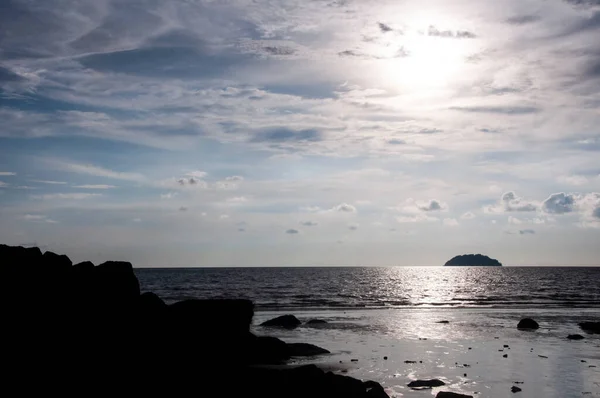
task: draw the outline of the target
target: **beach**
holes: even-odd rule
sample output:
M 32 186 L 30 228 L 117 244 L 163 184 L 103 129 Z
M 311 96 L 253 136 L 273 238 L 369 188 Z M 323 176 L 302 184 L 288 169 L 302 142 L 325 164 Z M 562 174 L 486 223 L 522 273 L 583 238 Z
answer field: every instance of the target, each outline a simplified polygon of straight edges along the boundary
M 294 313 L 300 320 L 321 319 L 328 324 L 304 325 L 292 330 L 268 328 L 257 326 L 263 321 L 282 314 L 275 311 L 262 311 L 255 314 L 253 330 L 257 333 L 279 337 L 287 342 L 309 342 L 330 350 L 331 354 L 316 358 L 292 361 L 292 364 L 316 363 L 323 368 L 364 380 L 369 379 L 381 383 L 390 397 L 433 397 L 438 391 L 450 391 L 481 397 L 509 397 L 554 398 L 588 396 L 600 396 L 600 335 L 585 334 L 576 323 L 599 316 L 597 309 L 587 310 L 555 309 L 547 310 L 499 309 L 444 309 L 412 309 L 321 311 L 299 311 Z M 413 390 L 406 386 L 412 380 L 434 378 L 444 381 L 447 385 L 427 390 Z M 532 331 L 517 330 L 516 324 L 523 315 L 531 316 L 540 323 L 540 329 Z M 583 335 L 585 339 L 577 341 L 567 340 L 567 335 L 576 333 Z M 516 395 L 511 392 L 513 385 L 523 390 Z

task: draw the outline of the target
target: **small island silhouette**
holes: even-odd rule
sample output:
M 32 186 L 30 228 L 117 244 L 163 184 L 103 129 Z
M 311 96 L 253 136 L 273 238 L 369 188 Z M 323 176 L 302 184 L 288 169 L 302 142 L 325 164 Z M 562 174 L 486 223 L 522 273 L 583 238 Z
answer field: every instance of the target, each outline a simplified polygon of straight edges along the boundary
M 445 263 L 445 266 L 502 266 L 502 264 L 497 260 L 481 254 L 466 254 L 464 255 L 459 255 L 454 257 Z

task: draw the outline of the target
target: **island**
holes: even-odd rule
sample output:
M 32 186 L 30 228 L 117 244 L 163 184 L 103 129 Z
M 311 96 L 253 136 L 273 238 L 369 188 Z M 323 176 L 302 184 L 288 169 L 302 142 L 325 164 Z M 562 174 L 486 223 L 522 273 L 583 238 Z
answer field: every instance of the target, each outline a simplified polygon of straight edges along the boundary
M 454 257 L 445 263 L 445 266 L 502 266 L 502 264 L 497 260 L 481 254 L 466 254 L 464 255 L 459 255 Z

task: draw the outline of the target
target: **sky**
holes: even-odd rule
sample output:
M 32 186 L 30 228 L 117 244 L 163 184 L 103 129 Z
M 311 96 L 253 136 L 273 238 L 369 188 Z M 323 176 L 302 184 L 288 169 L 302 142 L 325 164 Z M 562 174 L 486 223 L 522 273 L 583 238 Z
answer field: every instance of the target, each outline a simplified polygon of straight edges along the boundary
M 68 255 L 75 261 L 125 260 L 141 266 L 210 266 L 441 265 L 458 253 L 484 253 L 508 265 L 600 265 L 600 0 L 407 1 L 327 0 L 222 0 L 218 1 L 2 0 L 0 12 L 0 243 L 36 246 Z

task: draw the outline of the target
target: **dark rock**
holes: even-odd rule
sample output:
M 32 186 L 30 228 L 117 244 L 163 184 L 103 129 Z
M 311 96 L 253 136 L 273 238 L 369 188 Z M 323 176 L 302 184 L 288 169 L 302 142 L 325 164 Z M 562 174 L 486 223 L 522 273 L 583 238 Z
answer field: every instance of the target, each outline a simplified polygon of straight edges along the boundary
M 453 257 L 452 259 L 445 263 L 445 266 L 502 266 L 502 264 L 497 260 L 484 255 L 478 254 L 467 254 Z
M 600 334 L 600 322 L 581 322 L 583 323 L 579 323 L 580 328 L 586 332 L 589 333 L 593 333 Z
M 538 357 L 547 359 L 549 357 L 542 355 L 538 355 Z
M 253 315 L 253 304 L 250 300 L 222 299 L 211 299 L 205 300 L 191 299 L 175 303 L 168 306 L 169 321 L 173 323 L 184 332 L 220 334 L 224 333 L 227 335 L 248 333 Z
M 436 396 L 436 398 L 473 398 L 473 396 L 469 395 L 462 394 L 451 392 L 439 392 Z
M 105 302 L 109 302 L 118 306 L 128 305 L 136 302 L 140 295 L 140 289 L 139 282 L 133 271 L 132 264 L 128 262 L 116 261 L 108 261 L 93 268 L 93 285 L 94 293 Z
M 52 252 L 48 251 L 43 254 L 42 259 L 43 265 L 47 271 L 57 272 L 61 272 L 68 271 L 72 265 L 72 261 L 65 255 L 59 255 Z
M 537 329 L 539 328 L 539 324 L 534 320 L 530 318 L 525 318 L 520 320 L 517 326 L 518 329 Z
M 404 363 L 407 364 L 415 364 L 416 362 L 417 361 L 409 360 L 405 360 Z
M 92 262 L 88 261 L 85 261 L 83 262 L 78 263 L 72 266 L 74 271 L 86 270 L 90 270 L 94 268 L 94 264 Z
M 351 359 L 351 362 L 358 362 L 358 359 Z
M 580 340 L 584 339 L 584 336 L 577 334 L 572 334 L 567 336 L 567 339 L 572 340 Z
M 150 292 L 145 292 L 139 296 L 138 303 L 138 309 L 143 312 L 151 312 L 160 311 L 164 310 L 167 306 L 163 300 L 154 293 Z
M 295 328 L 302 323 L 293 315 L 283 315 L 264 322 L 260 326 L 274 327 L 278 327 L 291 329 Z
M 522 391 L 522 389 L 518 387 L 514 386 L 511 387 L 511 392 L 514 393 L 516 393 Z
M 508 354 L 504 354 L 503 357 L 503 358 L 507 358 L 508 356 Z
M 303 356 L 313 356 L 327 354 L 331 352 L 315 345 L 304 343 L 288 343 L 287 346 L 288 346 L 290 355 L 294 357 Z
M 503 348 L 510 348 L 509 345 L 503 345 Z
M 451 323 L 447 320 L 440 320 L 442 321 L 438 321 L 437 323 L 442 324 L 447 324 Z
M 308 325 L 315 325 L 326 324 L 328 323 L 324 320 L 316 319 L 312 319 L 307 322 Z
M 279 364 L 291 358 L 291 356 L 289 345 L 277 338 L 268 336 L 259 336 L 254 340 L 250 355 L 251 361 L 252 363 L 261 364 Z
M 384 356 L 383 359 L 386 360 L 389 358 L 386 356 Z
M 389 398 L 389 397 L 382 386 L 378 383 L 373 381 L 367 381 L 363 383 L 363 385 L 366 389 L 367 397 L 372 398 Z
M 417 389 L 422 388 L 428 388 L 439 387 L 444 385 L 446 384 L 442 381 L 438 379 L 431 379 L 429 380 L 419 380 L 411 381 L 408 385 L 409 388 Z

